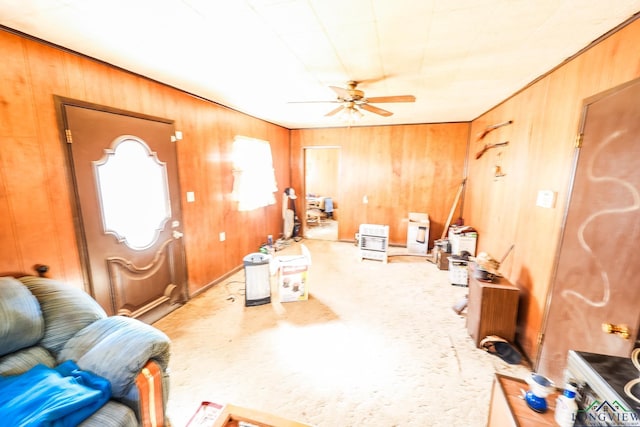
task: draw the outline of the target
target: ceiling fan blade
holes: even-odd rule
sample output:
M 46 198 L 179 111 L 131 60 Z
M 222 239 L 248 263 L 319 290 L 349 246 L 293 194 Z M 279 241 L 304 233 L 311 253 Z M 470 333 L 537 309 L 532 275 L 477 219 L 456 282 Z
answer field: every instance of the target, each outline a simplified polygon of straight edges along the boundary
M 375 97 L 367 98 L 367 101 L 371 103 L 381 103 L 404 102 L 415 102 L 416 98 L 412 95 L 402 95 L 400 96 L 389 96 Z
M 345 100 L 350 99 L 351 96 L 348 90 L 340 87 L 333 86 L 329 86 L 338 96 L 338 98 Z
M 327 101 L 288 101 L 287 104 L 302 104 L 321 103 L 338 103 L 343 101 L 333 100 L 329 100 Z
M 326 114 L 325 113 L 325 117 L 329 117 L 334 115 L 346 108 L 342 105 L 337 108 L 333 110 Z
M 380 108 L 367 104 L 360 104 L 359 107 L 370 112 L 383 116 L 388 117 L 392 115 L 393 115 L 393 113 L 389 111 Z

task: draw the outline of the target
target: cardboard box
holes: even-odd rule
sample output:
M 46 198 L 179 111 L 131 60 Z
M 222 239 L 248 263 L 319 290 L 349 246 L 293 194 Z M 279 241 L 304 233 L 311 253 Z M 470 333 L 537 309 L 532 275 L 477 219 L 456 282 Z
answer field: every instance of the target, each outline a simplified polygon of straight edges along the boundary
M 203 401 L 197 411 L 188 422 L 186 427 L 210 427 L 214 425 L 214 422 L 219 419 L 224 409 L 224 405 L 213 402 Z
M 308 271 L 311 264 L 311 258 L 310 253 L 306 246 L 301 244 L 302 253 L 298 255 L 276 256 L 277 268 L 277 279 L 279 294 L 280 302 L 291 302 L 307 300 L 309 292 Z
M 430 221 L 427 213 L 420 213 L 410 212 L 409 214 L 407 232 L 407 250 L 409 254 L 426 255 L 428 251 L 429 237 L 429 231 Z

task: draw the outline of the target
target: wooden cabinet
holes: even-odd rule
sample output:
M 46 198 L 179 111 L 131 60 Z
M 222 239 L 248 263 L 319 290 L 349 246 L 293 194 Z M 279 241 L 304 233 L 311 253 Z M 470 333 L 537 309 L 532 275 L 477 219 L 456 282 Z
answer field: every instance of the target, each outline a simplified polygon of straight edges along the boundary
M 485 282 L 474 278 L 473 267 L 470 267 L 469 276 L 469 298 L 467 312 L 467 328 L 477 347 L 483 338 L 490 335 L 497 335 L 511 342 L 514 341 L 516 328 L 519 293 L 518 288 L 502 277 L 494 279 L 494 282 Z
M 542 414 L 534 411 L 528 407 L 526 402 L 522 397 L 522 390 L 528 390 L 528 384 L 523 380 L 499 374 L 496 374 L 493 385 L 489 410 L 488 423 L 488 427 L 521 427 L 554 426 L 558 425 L 554 422 L 555 403 L 559 392 L 553 393 L 547 397 L 548 410 Z

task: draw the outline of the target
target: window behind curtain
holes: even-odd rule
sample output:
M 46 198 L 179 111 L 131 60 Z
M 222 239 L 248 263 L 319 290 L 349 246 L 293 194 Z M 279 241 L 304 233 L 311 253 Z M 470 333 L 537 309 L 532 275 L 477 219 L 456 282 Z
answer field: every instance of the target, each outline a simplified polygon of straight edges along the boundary
M 236 136 L 233 145 L 233 170 L 234 180 L 232 197 L 238 204 L 238 211 L 248 211 L 276 203 L 274 194 L 277 190 L 277 186 L 270 145 L 267 141 L 240 136 Z

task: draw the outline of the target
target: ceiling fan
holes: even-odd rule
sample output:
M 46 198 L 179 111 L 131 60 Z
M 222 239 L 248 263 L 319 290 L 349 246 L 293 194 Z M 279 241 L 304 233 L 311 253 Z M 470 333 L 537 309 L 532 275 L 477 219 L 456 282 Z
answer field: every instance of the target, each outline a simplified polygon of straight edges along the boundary
M 330 117 L 340 113 L 350 116 L 354 115 L 358 117 L 362 116 L 360 109 L 386 117 L 393 115 L 393 113 L 378 107 L 371 105 L 371 103 L 415 102 L 416 98 L 412 95 L 384 96 L 367 98 L 362 90 L 357 89 L 358 81 L 349 81 L 346 88 L 333 86 L 329 86 L 337 95 L 336 99 L 332 101 L 302 101 L 296 103 L 337 103 L 341 105 L 325 114 L 325 117 Z

